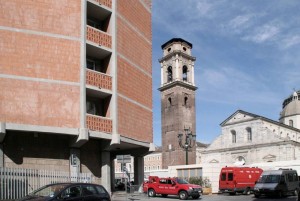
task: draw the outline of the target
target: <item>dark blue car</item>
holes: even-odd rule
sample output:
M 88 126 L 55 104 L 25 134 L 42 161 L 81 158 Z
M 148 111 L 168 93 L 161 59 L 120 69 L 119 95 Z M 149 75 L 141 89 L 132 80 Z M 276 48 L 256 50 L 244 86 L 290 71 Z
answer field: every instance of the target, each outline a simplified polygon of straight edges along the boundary
M 24 201 L 28 200 L 35 201 L 62 201 L 62 200 L 66 201 L 70 200 L 71 201 L 111 201 L 110 195 L 104 187 L 100 185 L 95 184 L 81 183 L 58 183 L 54 184 L 50 184 L 45 186 L 31 193 L 25 197 L 19 200 L 20 201 Z

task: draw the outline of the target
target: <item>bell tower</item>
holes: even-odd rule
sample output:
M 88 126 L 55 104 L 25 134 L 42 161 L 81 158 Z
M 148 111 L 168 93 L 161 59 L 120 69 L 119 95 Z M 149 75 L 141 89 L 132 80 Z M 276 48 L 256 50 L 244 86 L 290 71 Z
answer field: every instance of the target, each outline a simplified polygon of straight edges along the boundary
M 161 65 L 161 85 L 159 89 L 161 93 L 161 102 L 162 150 L 162 169 L 168 168 L 168 166 L 177 165 L 184 165 L 188 159 L 188 164 L 195 164 L 196 160 L 196 152 L 195 139 L 188 138 L 188 142 L 193 144 L 192 146 L 185 150 L 179 146 L 179 136 L 183 141 L 181 145 L 184 144 L 187 138 L 183 137 L 187 131 L 195 136 L 196 127 L 195 122 L 195 92 L 197 88 L 194 81 L 194 63 L 196 58 L 191 55 L 192 44 L 180 38 L 173 38 L 161 46 L 163 51 L 163 56 L 159 61 Z

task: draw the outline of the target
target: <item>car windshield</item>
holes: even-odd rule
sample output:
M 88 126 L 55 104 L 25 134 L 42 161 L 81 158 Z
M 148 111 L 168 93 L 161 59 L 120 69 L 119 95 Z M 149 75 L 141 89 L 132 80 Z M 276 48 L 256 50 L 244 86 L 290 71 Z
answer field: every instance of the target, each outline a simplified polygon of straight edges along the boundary
M 29 194 L 32 196 L 39 196 L 48 197 L 52 197 L 56 195 L 60 192 L 61 192 L 61 190 L 65 188 L 68 184 L 53 184 L 55 185 L 46 186 L 39 189 Z
M 280 175 L 262 175 L 258 181 L 257 183 L 278 183 L 280 180 Z
M 182 184 L 189 184 L 189 182 L 183 179 L 178 178 L 176 179 L 177 183 Z

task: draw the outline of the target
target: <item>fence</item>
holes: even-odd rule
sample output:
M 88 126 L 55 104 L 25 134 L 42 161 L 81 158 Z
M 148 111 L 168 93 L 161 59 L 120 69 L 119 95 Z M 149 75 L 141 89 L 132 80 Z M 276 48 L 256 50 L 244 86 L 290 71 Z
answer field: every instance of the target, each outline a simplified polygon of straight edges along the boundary
M 92 173 L 80 173 L 77 175 L 72 175 L 68 172 L 64 172 L 41 170 L 24 169 L 14 168 L 0 168 L 0 200 L 18 199 L 39 188 L 47 184 L 55 183 L 60 182 L 92 182 Z

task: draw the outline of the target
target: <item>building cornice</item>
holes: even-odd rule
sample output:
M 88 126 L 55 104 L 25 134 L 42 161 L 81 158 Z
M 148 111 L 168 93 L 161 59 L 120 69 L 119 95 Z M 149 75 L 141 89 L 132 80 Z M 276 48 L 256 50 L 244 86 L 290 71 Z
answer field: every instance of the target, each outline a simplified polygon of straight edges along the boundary
M 189 83 L 177 80 L 175 81 L 173 81 L 165 84 L 159 88 L 158 87 L 159 92 L 160 90 L 161 92 L 174 87 L 177 86 L 181 86 L 185 88 L 187 88 L 194 91 L 197 90 L 197 89 L 198 88 L 193 85 L 189 84 Z
M 185 53 L 180 50 L 174 50 L 174 51 L 165 56 L 160 59 L 159 60 L 160 64 L 161 63 L 165 60 L 170 59 L 172 57 L 177 55 L 178 53 L 178 55 L 193 61 L 197 60 L 196 59 L 196 57 L 191 56 Z

